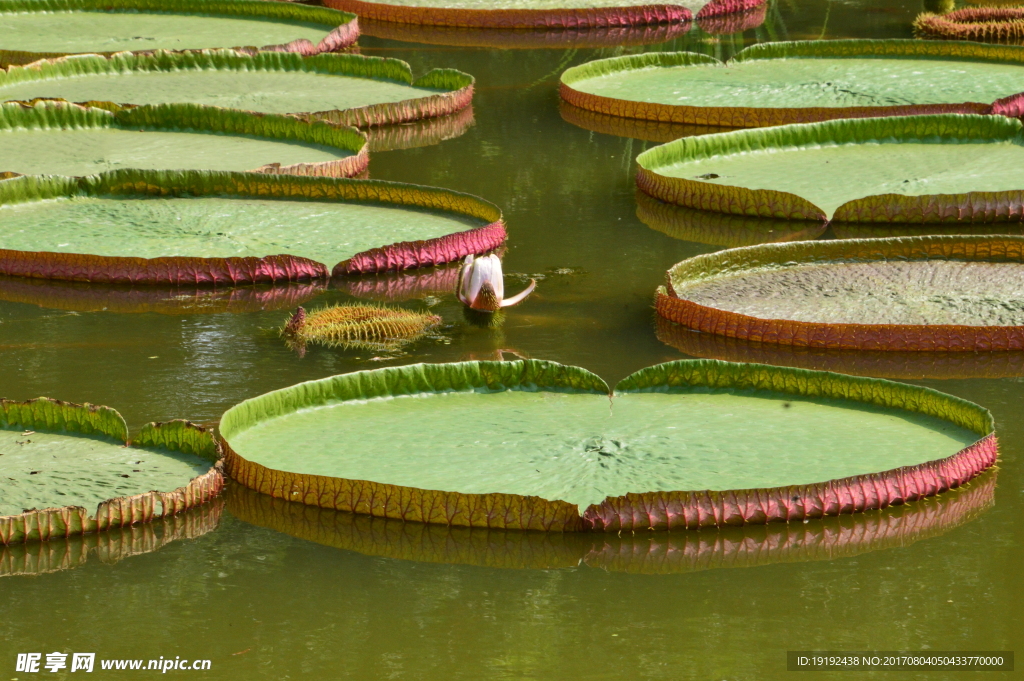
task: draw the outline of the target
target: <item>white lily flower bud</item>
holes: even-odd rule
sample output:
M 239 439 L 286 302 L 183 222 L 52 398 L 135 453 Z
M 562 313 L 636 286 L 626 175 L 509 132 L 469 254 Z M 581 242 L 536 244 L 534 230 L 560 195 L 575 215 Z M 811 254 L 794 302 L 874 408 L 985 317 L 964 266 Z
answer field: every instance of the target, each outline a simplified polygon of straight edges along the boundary
M 522 292 L 508 299 L 504 299 L 503 271 L 500 258 L 493 254 L 480 257 L 466 256 L 462 267 L 456 292 L 457 298 L 471 309 L 490 312 L 517 304 L 530 295 L 536 286 L 536 281 L 531 279 L 528 287 Z

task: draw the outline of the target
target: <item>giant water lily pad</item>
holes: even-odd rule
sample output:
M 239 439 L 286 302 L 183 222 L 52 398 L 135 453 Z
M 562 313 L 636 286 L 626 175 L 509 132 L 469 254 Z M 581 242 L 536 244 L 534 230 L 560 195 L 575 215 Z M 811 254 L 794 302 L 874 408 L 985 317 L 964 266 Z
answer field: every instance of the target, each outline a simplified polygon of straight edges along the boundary
M 582 109 L 622 117 L 672 123 L 732 127 L 757 127 L 844 118 L 941 113 L 1004 113 L 1000 100 L 1024 91 L 1024 47 L 1003 47 L 961 43 L 902 40 L 833 40 L 758 44 L 745 49 L 725 63 L 706 55 L 687 52 L 658 52 L 599 60 L 568 69 L 562 74 L 560 92 L 564 100 Z
M 1024 350 L 1024 237 L 933 236 L 884 239 L 838 240 L 759 245 L 693 257 L 678 264 L 668 271 L 667 285 L 658 290 L 656 305 L 658 314 L 672 321 L 703 332 L 778 344 L 839 349 L 969 351 Z
M 273 3 L 243 0 L 0 0 L 0 66 L 12 63 L 28 63 L 47 56 L 76 53 L 106 53 L 147 50 L 178 50 L 246 46 L 278 51 L 290 51 L 312 54 L 337 50 L 352 45 L 359 36 L 358 24 L 354 15 L 326 8 L 286 3 Z
M 975 223 L 994 222 L 1020 222 L 1024 217 L 1024 135 L 1020 121 L 1007 117 L 953 114 L 842 120 L 739 131 L 682 139 L 647 150 L 638 156 L 637 185 L 648 194 L 665 201 L 689 207 L 740 215 L 847 222 Z
M 244 173 L 118 171 L 85 178 L 16 177 L 0 184 L 0 274 L 46 279 L 143 284 L 227 284 L 298 281 L 330 277 L 332 266 L 338 275 L 412 268 L 446 262 L 493 249 L 502 243 L 506 235 L 498 208 L 473 196 L 441 189 L 369 180 L 341 180 Z
M 0 545 L 91 532 L 171 515 L 205 502 L 221 492 L 224 480 L 217 461 L 219 450 L 210 433 L 186 421 L 148 424 L 129 446 L 126 423 L 115 410 L 90 404 L 80 405 L 41 398 L 26 402 L 0 401 L 0 473 L 6 479 L 0 490 Z
M 503 529 L 455 527 L 368 516 L 290 502 L 259 493 L 239 485 L 231 485 L 224 494 L 229 512 L 239 520 L 326 546 L 391 559 L 515 569 L 575 568 L 581 565 L 619 572 L 646 574 L 672 574 L 714 569 L 751 567 L 772 564 L 834 559 L 902 546 L 941 535 L 976 519 L 993 505 L 997 474 L 994 470 L 975 479 L 962 488 L 934 497 L 887 509 L 848 516 L 823 518 L 810 523 L 776 523 L 691 532 L 594 534 L 516 531 Z
M 752 0 L 710 3 L 706 0 L 682 0 L 672 3 L 653 4 L 639 0 L 388 0 L 381 2 L 362 0 L 325 0 L 328 6 L 354 13 L 371 20 L 406 24 L 508 29 L 566 29 L 598 27 L 625 27 L 689 22 L 693 13 L 710 4 L 716 7 L 708 12 L 739 11 L 760 3 Z
M 112 102 L 122 104 L 151 105 L 183 102 L 278 114 L 301 114 L 303 118 L 360 126 L 391 124 L 450 114 L 468 106 L 472 97 L 473 77 L 451 69 L 435 69 L 415 80 L 407 63 L 394 59 L 345 54 L 335 54 L 306 57 L 294 53 L 264 52 L 249 54 L 232 50 L 206 50 L 190 52 L 119 53 L 111 56 L 81 55 L 40 61 L 24 67 L 12 67 L 0 74 L 0 100 L 31 100 L 37 98 L 54 98 L 77 102 Z
M 175 104 L 108 110 L 42 100 L 31 105 L 11 102 L 0 105 L 0 172 L 23 174 L 87 175 L 122 168 L 169 169 L 193 169 L 349 177 L 364 172 L 368 163 L 366 140 L 356 129 L 322 122 L 305 122 L 287 116 L 265 115 L 190 104 Z
M 220 420 L 228 471 L 239 482 L 271 496 L 356 513 L 451 525 L 566 531 L 664 528 L 755 523 L 849 513 L 925 497 L 966 481 L 995 461 L 996 452 L 991 415 L 976 405 L 923 388 L 833 374 L 705 361 L 677 362 L 651 367 L 621 381 L 610 399 L 606 383 L 587 371 L 540 360 L 408 366 L 342 375 L 285 388 L 235 405 Z
M 224 506 L 224 498 L 218 497 L 203 505 L 189 509 L 178 514 L 155 519 L 149 522 L 110 528 L 105 531 L 93 534 L 52 537 L 45 541 L 0 545 L 0 577 L 33 576 L 76 568 L 86 564 L 90 556 L 105 564 L 113 564 L 135 556 L 155 552 L 176 541 L 197 539 L 217 529 Z

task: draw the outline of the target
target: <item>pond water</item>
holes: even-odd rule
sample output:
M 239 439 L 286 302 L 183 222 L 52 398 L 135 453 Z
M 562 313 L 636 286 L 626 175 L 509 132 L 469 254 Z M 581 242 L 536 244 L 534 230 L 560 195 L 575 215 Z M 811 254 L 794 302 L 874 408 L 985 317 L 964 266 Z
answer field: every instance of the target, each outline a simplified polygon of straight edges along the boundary
M 113 564 L 93 560 L 63 572 L 0 579 L 0 679 L 28 676 L 13 673 L 16 652 L 96 652 L 100 658 L 209 658 L 213 668 L 196 679 L 782 679 L 788 650 L 1011 650 L 1024 642 L 1019 624 L 1021 540 L 1024 372 L 1009 377 L 923 381 L 928 385 L 982 404 L 994 412 L 1002 445 L 994 504 L 938 531 L 906 534 L 861 553 L 771 553 L 777 533 L 699 533 L 708 543 L 767 551 L 761 565 L 649 574 L 624 573 L 582 556 L 512 569 L 499 561 L 428 562 L 394 544 L 370 542 L 372 525 L 349 524 L 346 544 L 329 539 L 343 520 L 321 512 L 306 517 L 304 534 L 241 521 L 228 504 L 216 529 Z M 655 49 L 694 49 L 725 58 L 755 40 L 911 36 L 911 21 L 925 7 L 914 0 L 776 0 L 762 28 L 714 38 L 695 30 L 669 43 L 630 48 L 501 50 L 404 43 L 362 36 L 362 53 L 407 59 L 417 74 L 436 66 L 457 68 L 476 76 L 475 123 L 463 136 L 431 146 L 375 153 L 369 167 L 372 178 L 423 183 L 474 193 L 503 207 L 510 235 L 505 262 L 508 290 L 518 291 L 528 274 L 541 280 L 529 301 L 506 311 L 500 328 L 473 327 L 449 294 L 427 300 L 446 321 L 442 338 L 420 342 L 398 357 L 310 347 L 301 359 L 276 336 L 288 313 L 284 310 L 199 314 L 84 312 L 0 300 L 0 395 L 17 400 L 41 395 L 111 405 L 123 413 L 134 433 L 147 421 L 184 417 L 211 424 L 231 405 L 266 391 L 337 373 L 396 364 L 495 358 L 502 350 L 586 367 L 612 384 L 642 367 L 687 356 L 657 338 L 651 297 L 670 265 L 715 246 L 679 240 L 648 227 L 636 217 L 632 159 L 654 143 L 592 132 L 562 120 L 556 79 L 563 69 L 596 58 Z M 898 527 L 902 516 L 894 510 L 843 521 L 850 532 L 863 534 L 882 521 Z M 663 540 L 626 538 L 608 549 L 631 555 L 663 550 Z M 522 539 L 495 536 L 483 542 L 494 553 L 522 552 Z M 352 299 L 334 287 L 305 304 L 307 308 Z M 821 538 L 840 525 L 811 522 L 808 536 Z M 436 535 L 452 552 L 459 551 L 458 536 Z M 926 678 L 924 673 L 900 672 L 900 679 Z M 873 672 L 864 678 L 898 678 Z

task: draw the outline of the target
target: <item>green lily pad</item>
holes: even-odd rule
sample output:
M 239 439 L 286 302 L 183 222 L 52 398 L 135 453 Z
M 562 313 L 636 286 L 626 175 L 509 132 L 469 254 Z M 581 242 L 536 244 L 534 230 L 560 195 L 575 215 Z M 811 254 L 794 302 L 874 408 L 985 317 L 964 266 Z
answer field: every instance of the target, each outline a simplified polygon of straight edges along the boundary
M 694 208 L 743 215 L 797 219 L 832 219 L 838 222 L 1019 222 L 1024 209 L 1024 135 L 1020 121 L 1000 116 L 957 115 L 953 114 L 827 121 L 819 123 L 739 131 L 682 139 L 649 150 L 637 156 L 639 188 L 658 199 Z
M 756 127 L 839 118 L 934 113 L 990 113 L 993 103 L 1024 91 L 1024 47 L 979 45 L 956 42 L 897 40 L 833 40 L 768 43 L 750 46 L 725 63 L 705 55 L 685 52 L 633 55 L 590 62 L 567 70 L 562 76 L 561 97 L 575 106 L 604 114 L 682 124 L 741 127 Z
M 123 168 L 247 171 L 346 176 L 364 171 L 367 163 L 364 137 L 353 129 L 321 123 L 308 123 L 282 116 L 258 116 L 252 113 L 186 104 L 175 104 L 110 111 L 58 102 L 38 102 L 31 106 L 8 102 L 0 106 L 0 170 L 21 174 L 88 175 Z
M 358 14 L 361 19 L 425 26 L 449 26 L 462 28 L 570 30 L 600 28 L 626 29 L 667 24 L 688 24 L 692 16 L 691 11 L 712 4 L 707 0 L 683 0 L 660 4 L 634 0 L 493 0 L 398 0 L 382 2 L 370 0 L 325 0 L 325 5 Z M 745 2 L 727 3 L 715 13 L 746 8 Z
M 169 491 L 187 485 L 189 481 L 210 469 L 210 462 L 200 457 L 174 452 L 126 447 L 123 443 L 103 437 L 37 432 L 27 435 L 20 429 L 0 431 L 0 474 L 6 478 L 0 494 L 0 515 L 15 515 L 26 511 L 66 506 L 83 506 L 91 509 L 110 498 L 133 495 L 156 489 Z
M 284 52 L 245 53 L 231 50 L 206 50 L 191 52 L 122 53 L 107 57 L 96 55 L 76 55 L 0 71 L 0 100 L 30 100 L 38 98 L 53 98 L 76 102 L 111 102 L 120 104 L 151 105 L 183 102 L 278 114 L 295 113 L 321 120 L 357 125 L 397 123 L 448 114 L 467 106 L 472 95 L 472 77 L 457 71 L 436 69 L 415 80 L 408 64 L 399 60 L 346 54 L 321 55 L 310 57 Z
M 86 404 L 78 405 L 42 398 L 25 402 L 0 401 L 0 476 L 5 482 L 0 488 L 0 544 L 94 531 L 170 515 L 202 503 L 219 493 L 224 481 L 214 464 L 219 452 L 210 433 L 185 421 L 148 425 L 141 431 L 132 445 L 128 446 L 127 429 L 121 415 L 109 408 Z
M 213 0 L 0 0 L 0 65 L 5 62 L 3 52 L 20 58 L 20 64 L 28 60 L 26 53 L 62 54 L 79 53 L 108 53 L 145 50 L 176 50 L 247 46 L 301 51 L 309 54 L 346 47 L 359 37 L 354 15 L 326 8 L 287 3 L 270 3 L 251 0 Z
M 249 486 L 289 500 L 411 520 L 445 521 L 450 524 L 569 529 L 633 525 L 614 500 L 637 508 L 633 496 L 687 494 L 679 490 L 711 490 L 707 494 L 756 489 L 770 497 L 773 490 L 826 484 L 842 488 L 850 480 L 903 467 L 912 469 L 965 452 L 990 428 L 980 410 L 936 393 L 909 398 L 911 387 L 875 382 L 872 399 L 855 396 L 870 385 L 836 375 L 711 362 L 681 362 L 653 367 L 622 380 L 609 402 L 607 387 L 598 377 L 578 368 L 530 360 L 414 366 L 356 373 L 301 384 L 243 402 L 225 413 L 220 426 L 228 447 L 229 474 Z M 671 526 L 680 519 L 646 516 L 641 527 Z M 531 521 L 525 522 L 514 500 L 531 509 Z M 935 408 L 914 409 L 930 401 Z
M 470 195 L 413 185 L 367 180 L 345 180 L 237 173 L 118 171 L 80 179 L 19 177 L 0 184 L 0 274 L 45 278 L 144 283 L 240 283 L 252 281 L 286 281 L 325 277 L 337 265 L 339 274 L 414 267 L 448 261 L 495 248 L 505 237 L 499 209 Z
M 690 258 L 669 269 L 666 287 L 659 288 L 656 303 L 659 315 L 699 331 L 788 345 L 831 348 L 914 351 L 1024 350 L 1024 236 L 941 236 L 854 240 L 835 240 L 758 245 Z

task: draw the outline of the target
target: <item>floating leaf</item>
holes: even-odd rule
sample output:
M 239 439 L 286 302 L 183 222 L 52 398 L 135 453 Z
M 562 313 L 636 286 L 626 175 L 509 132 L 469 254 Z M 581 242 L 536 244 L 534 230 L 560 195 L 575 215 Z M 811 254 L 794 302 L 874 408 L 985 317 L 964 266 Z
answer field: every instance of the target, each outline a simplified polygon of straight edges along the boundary
M 690 10 L 680 5 L 662 4 L 643 4 L 642 0 L 560 0 L 556 3 L 531 0 L 389 0 L 385 3 L 368 0 L 325 0 L 325 5 L 356 14 L 362 19 L 403 24 L 481 28 L 514 29 L 563 29 L 625 27 L 688 23 L 692 16 Z M 695 0 L 698 6 L 706 5 L 706 0 Z
M 497 248 L 507 237 L 498 208 L 473 196 L 446 190 L 391 182 L 198 171 L 151 171 L 123 170 L 82 178 L 23 176 L 0 183 L 0 201 L 6 216 L 0 227 L 0 274 L 26 277 L 109 283 L 195 285 L 292 282 L 329 278 L 332 264 L 337 275 L 405 269 L 439 264 Z
M 364 171 L 368 163 L 366 140 L 356 129 L 321 122 L 307 123 L 288 116 L 267 115 L 189 104 L 175 104 L 108 110 L 79 106 L 65 102 L 44 100 L 28 103 L 11 102 L 0 105 L 0 168 L 22 174 L 48 174 L 82 176 L 126 166 L 140 168 L 165 169 L 188 168 L 225 171 L 246 171 L 258 173 L 348 177 Z
M 221 493 L 224 481 L 219 460 L 219 447 L 209 431 L 186 421 L 148 424 L 133 443 L 127 447 L 127 429 L 121 416 L 111 408 L 87 404 L 81 405 L 43 398 L 22 402 L 0 400 L 0 472 L 6 479 L 0 491 L 0 545 L 100 531 L 172 515 L 204 503 Z M 87 510 L 95 505 L 95 514 Z
M 29 63 L 41 59 L 73 53 L 105 52 L 114 44 L 119 52 L 134 50 L 191 49 L 260 45 L 262 50 L 298 52 L 306 55 L 335 51 L 352 45 L 360 35 L 355 15 L 326 8 L 245 0 L 0 0 L 0 19 L 4 27 L 3 49 L 0 53 L 0 66 Z
M 360 348 L 379 350 L 394 350 L 405 344 L 422 338 L 427 332 L 441 323 L 439 316 L 386 306 L 358 304 L 340 305 L 323 307 L 308 314 L 301 306 L 280 331 L 290 345 L 303 351 L 307 343 L 315 343 L 329 347 Z
M 619 383 L 610 403 L 605 383 L 588 371 L 549 362 L 526 360 L 407 366 L 360 372 L 303 383 L 242 402 L 226 412 L 220 422 L 229 474 L 244 485 L 277 498 L 374 516 L 458 526 L 559 531 L 686 528 L 792 520 L 851 513 L 911 501 L 962 484 L 996 461 L 992 416 L 979 406 L 925 388 L 835 374 L 700 360 L 667 363 L 637 372 Z
M 116 110 L 119 105 L 157 105 L 183 102 L 275 114 L 288 114 L 308 120 L 364 127 L 400 123 L 452 114 L 469 106 L 473 93 L 473 77 L 451 69 L 435 69 L 414 80 L 410 66 L 403 61 L 350 54 L 336 54 L 305 57 L 297 53 L 277 52 L 248 53 L 232 50 L 210 50 L 175 52 L 159 51 L 135 54 L 123 52 L 108 56 L 86 54 L 39 61 L 27 66 L 0 71 L 0 100 L 61 99 Z
M 834 240 L 761 245 L 697 256 L 674 265 L 656 296 L 656 308 L 660 316 L 695 330 L 754 341 L 808 347 L 894 351 L 957 351 L 1024 350 L 1024 237 L 933 236 L 884 239 Z
M 687 52 L 656 52 L 597 60 L 568 69 L 561 76 L 560 96 L 571 105 L 602 114 L 668 123 L 740 128 L 813 122 L 833 119 L 949 113 L 993 114 L 993 102 L 1021 92 L 1024 69 L 1024 48 L 913 40 L 830 40 L 754 44 L 725 63 L 706 55 Z
M 1020 121 L 1002 116 L 932 115 L 842 120 L 739 131 L 682 139 L 647 150 L 638 156 L 637 186 L 657 199 L 684 206 L 737 215 L 846 222 L 961 223 L 1020 222 L 1024 217 L 1024 137 Z

